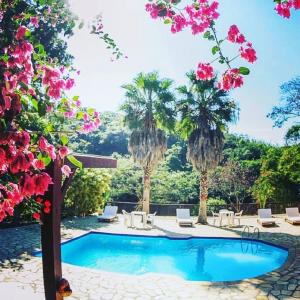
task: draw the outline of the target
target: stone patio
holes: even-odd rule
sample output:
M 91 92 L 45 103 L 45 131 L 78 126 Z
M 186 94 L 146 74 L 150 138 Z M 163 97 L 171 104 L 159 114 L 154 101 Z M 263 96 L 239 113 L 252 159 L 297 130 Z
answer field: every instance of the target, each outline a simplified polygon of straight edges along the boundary
M 257 225 L 255 217 L 243 217 L 242 225 L 258 226 L 260 230 L 260 239 L 289 248 L 289 258 L 285 265 L 280 269 L 267 274 L 258 278 L 243 281 L 218 283 L 214 282 L 198 282 L 186 281 L 176 276 L 149 274 L 137 276 L 106 272 L 63 264 L 63 275 L 70 281 L 73 295 L 67 299 L 73 300 L 98 299 L 108 300 L 127 299 L 154 300 L 165 299 L 237 299 L 241 300 L 258 299 L 300 299 L 300 226 L 294 226 L 284 222 L 284 216 L 277 215 L 276 219 L 277 227 L 264 228 Z M 16 228 L 0 230 L 0 299 L 18 300 L 23 299 L 37 300 L 44 299 L 43 293 L 42 268 L 41 259 L 31 256 L 32 252 L 40 246 L 40 230 L 38 224 Z M 83 234 L 91 230 L 104 232 L 152 235 L 185 236 L 236 237 L 241 237 L 244 226 L 231 228 L 211 226 L 213 220 L 209 219 L 209 225 L 197 225 L 192 228 L 180 228 L 172 217 L 157 217 L 155 226 L 153 230 L 128 229 L 124 226 L 122 216 L 119 217 L 119 221 L 112 223 L 98 223 L 95 216 L 90 217 L 69 219 L 64 220 L 62 227 L 62 238 L 66 240 Z

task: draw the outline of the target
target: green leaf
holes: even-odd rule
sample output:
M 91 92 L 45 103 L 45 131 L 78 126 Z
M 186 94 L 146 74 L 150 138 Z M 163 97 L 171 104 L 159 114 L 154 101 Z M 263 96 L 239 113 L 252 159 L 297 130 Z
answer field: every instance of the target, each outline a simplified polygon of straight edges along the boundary
M 75 101 L 79 100 L 79 96 L 73 96 L 72 100 L 73 98 L 73 101 Z
M 45 102 L 41 101 L 38 101 L 38 112 L 40 116 L 45 116 L 47 111 L 46 109 L 46 105 Z
M 203 38 L 209 38 L 211 34 L 210 31 L 206 31 L 203 36 Z
M 247 67 L 240 67 L 239 69 L 239 73 L 243 75 L 249 75 L 250 71 Z
M 83 167 L 82 163 L 76 159 L 73 155 L 68 155 L 67 157 L 68 159 L 72 164 L 80 169 L 84 168 Z
M 94 115 L 95 109 L 91 108 L 89 108 L 88 107 L 87 112 L 90 116 Z
M 214 55 L 221 49 L 217 46 L 214 46 L 211 50 L 213 55 Z
M 67 136 L 63 134 L 63 135 L 60 136 L 60 140 L 61 140 L 63 146 L 65 146 L 68 142 L 69 140 Z
M 47 166 L 51 163 L 51 159 L 50 156 L 46 155 L 48 156 L 43 156 L 40 158 L 38 159 L 42 160 L 45 165 L 46 166 Z
M 169 18 L 167 18 L 164 20 L 164 24 L 171 24 L 172 22 L 173 21 Z
M 38 110 L 38 101 L 34 98 L 32 98 L 31 101 L 32 105 L 37 112 Z

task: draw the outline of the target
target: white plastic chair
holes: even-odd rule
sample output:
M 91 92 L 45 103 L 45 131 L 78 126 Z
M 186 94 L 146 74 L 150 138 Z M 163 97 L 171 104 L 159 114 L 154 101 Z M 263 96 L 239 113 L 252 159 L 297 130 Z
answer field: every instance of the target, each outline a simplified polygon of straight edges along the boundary
M 124 225 L 127 227 L 132 227 L 132 215 L 124 210 L 122 210 L 122 213 L 124 217 Z
M 152 213 L 154 214 L 149 214 L 148 213 L 146 222 L 149 223 L 150 223 L 151 226 L 155 225 L 154 224 L 154 219 L 157 213 L 157 212 Z
M 218 213 L 212 212 L 213 218 L 213 224 L 215 227 L 215 223 L 218 219 L 219 223 L 220 226 L 220 214 Z
M 243 212 L 243 210 L 242 210 L 239 212 L 234 214 L 234 218 L 233 223 L 236 219 L 237 220 L 240 227 L 241 223 L 241 220 Z

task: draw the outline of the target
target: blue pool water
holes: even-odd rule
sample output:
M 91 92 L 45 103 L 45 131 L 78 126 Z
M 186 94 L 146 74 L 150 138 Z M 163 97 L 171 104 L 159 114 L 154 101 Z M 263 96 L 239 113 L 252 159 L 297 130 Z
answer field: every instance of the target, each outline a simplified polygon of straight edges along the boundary
M 263 242 L 237 239 L 221 238 L 202 238 L 172 239 L 164 237 L 152 237 L 98 233 L 92 232 L 62 245 L 62 261 L 70 264 L 119 273 L 135 274 L 156 273 L 177 275 L 187 280 L 198 281 L 229 281 L 255 277 L 278 268 L 286 261 L 288 254 L 287 250 Z

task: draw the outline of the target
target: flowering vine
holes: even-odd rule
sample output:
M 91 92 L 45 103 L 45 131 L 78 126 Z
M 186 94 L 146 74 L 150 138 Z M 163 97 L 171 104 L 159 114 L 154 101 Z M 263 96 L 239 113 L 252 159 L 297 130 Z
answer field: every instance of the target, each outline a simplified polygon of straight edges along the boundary
M 18 10 L 18 5 L 23 5 L 22 1 L 0 1 L 0 33 L 1 42 L 5 45 L 0 51 L 0 193 L 0 223 L 5 217 L 13 215 L 15 206 L 26 200 L 27 202 L 34 201 L 36 208 L 31 216 L 36 219 L 41 219 L 41 213 L 51 213 L 51 199 L 45 199 L 45 193 L 53 182 L 51 178 L 45 170 L 49 163 L 59 157 L 63 162 L 68 159 L 77 166 L 81 164 L 71 155 L 68 146 L 68 136 L 59 132 L 67 122 L 68 130 L 83 132 L 89 132 L 97 128 L 100 124 L 100 115 L 93 109 L 85 109 L 80 107 L 80 101 L 78 97 L 68 98 L 65 92 L 74 86 L 75 81 L 72 75 L 74 70 L 68 66 L 59 64 L 57 60 L 48 56 L 43 45 L 39 41 L 34 34 L 35 30 L 39 28 L 42 22 L 53 22 L 53 27 L 60 21 L 60 16 L 52 11 L 51 6 L 47 6 L 47 0 L 41 14 L 23 13 L 14 16 L 13 27 L 10 33 L 10 38 L 2 22 L 9 20 L 12 9 Z M 38 115 L 45 123 L 42 131 L 33 131 L 24 123 L 23 119 L 26 114 Z M 63 164 L 62 171 L 65 176 L 69 176 L 71 171 L 68 165 Z M 52 123 L 54 116 L 56 123 Z M 61 124 L 56 124 L 59 119 Z

